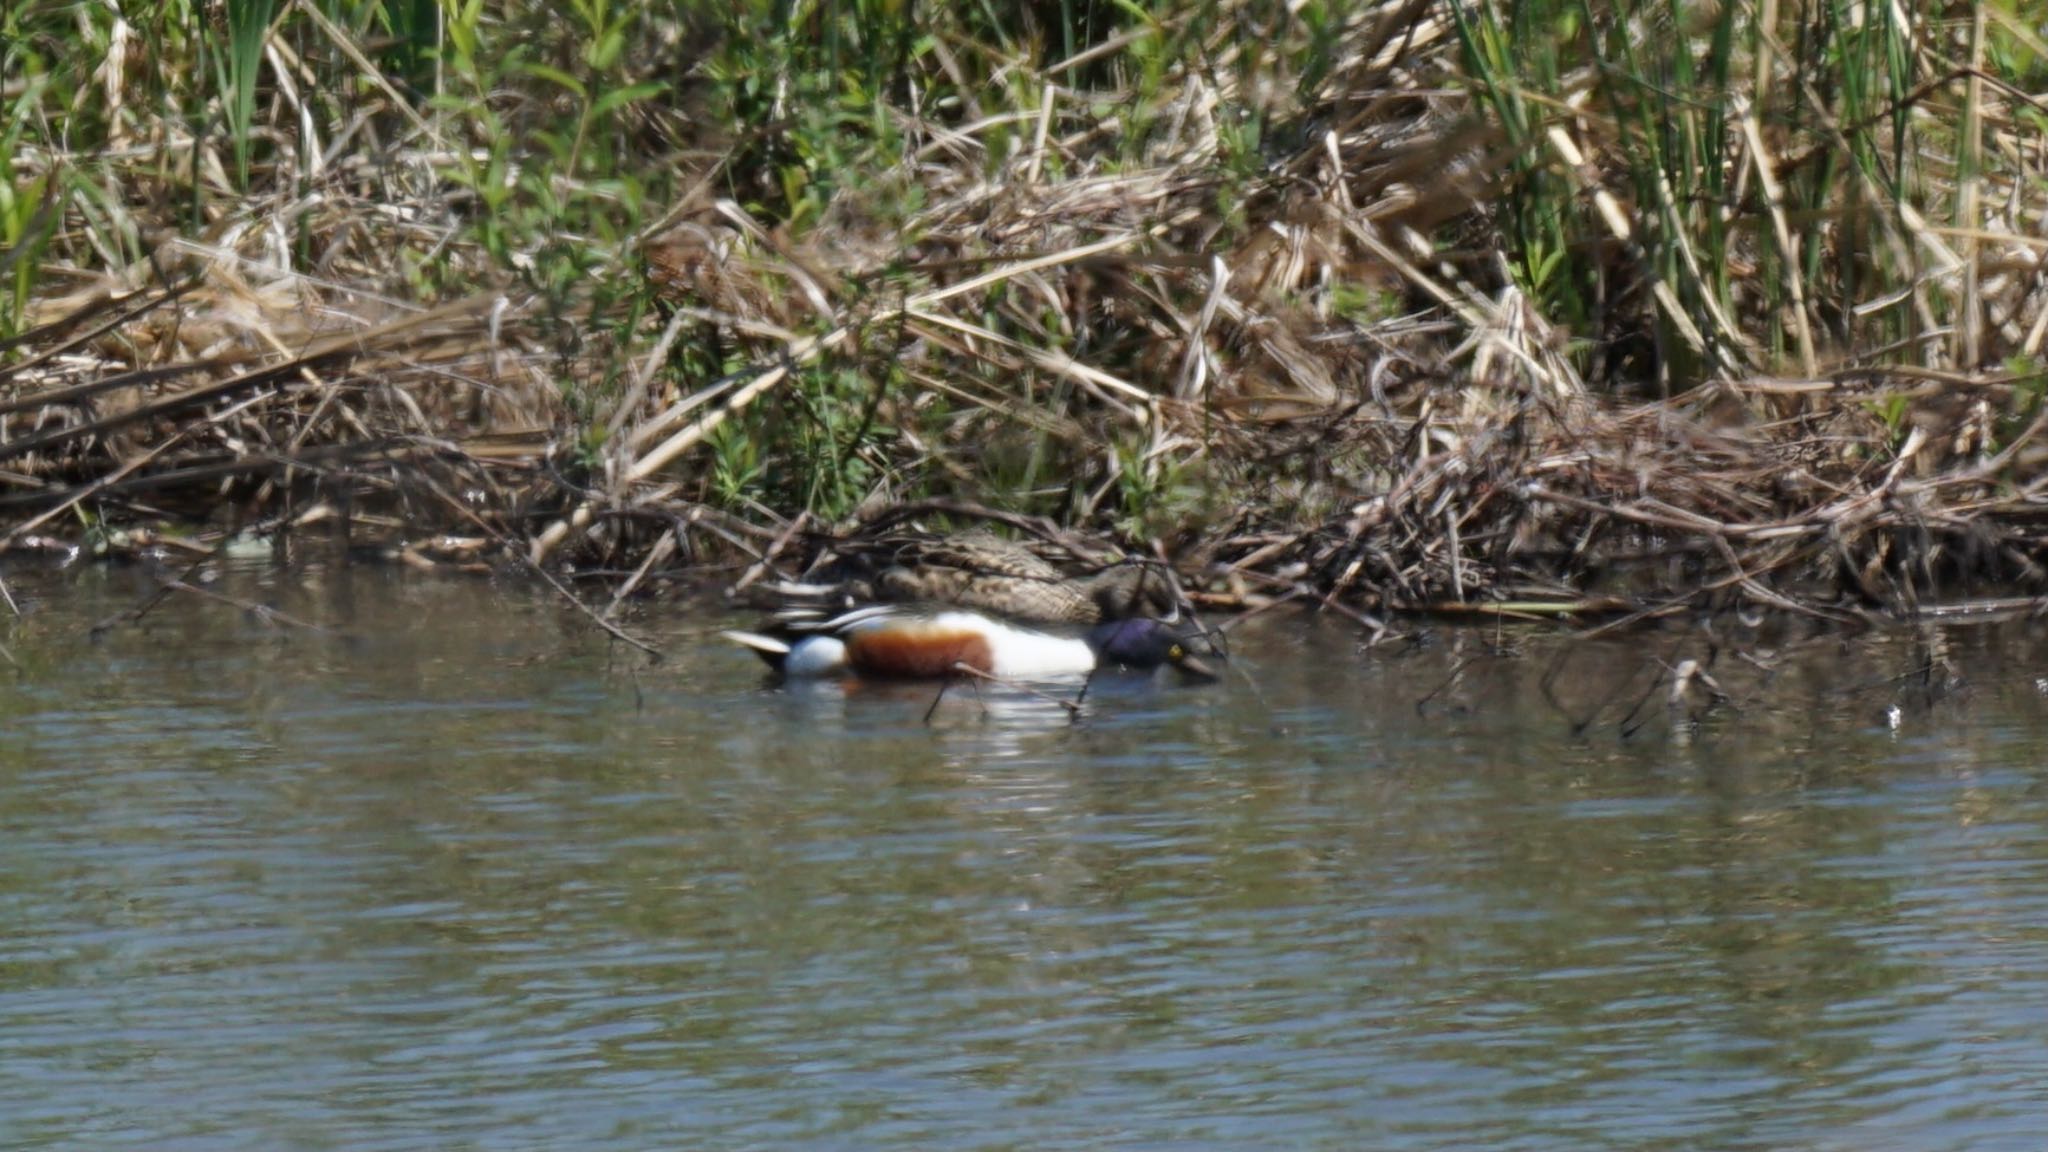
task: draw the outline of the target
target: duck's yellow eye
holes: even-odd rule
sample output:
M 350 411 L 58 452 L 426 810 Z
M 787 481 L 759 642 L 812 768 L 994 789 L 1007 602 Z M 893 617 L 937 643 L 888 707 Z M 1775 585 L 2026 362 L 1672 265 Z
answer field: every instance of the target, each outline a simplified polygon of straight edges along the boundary
M 1183 660 L 1186 654 L 1182 645 L 1176 643 L 1169 648 L 1168 652 L 1168 656 L 1171 661 L 1178 661 Z

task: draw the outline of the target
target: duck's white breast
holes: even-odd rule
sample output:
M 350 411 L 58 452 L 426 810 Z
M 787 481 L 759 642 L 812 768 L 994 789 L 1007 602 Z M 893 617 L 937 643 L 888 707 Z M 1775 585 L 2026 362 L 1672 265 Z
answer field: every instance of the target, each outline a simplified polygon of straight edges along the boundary
M 1081 676 L 1093 671 L 1096 665 L 1095 653 L 1083 640 L 1022 629 L 981 617 L 963 615 L 962 619 L 973 623 L 988 639 L 995 676 L 1008 679 L 1028 679 Z

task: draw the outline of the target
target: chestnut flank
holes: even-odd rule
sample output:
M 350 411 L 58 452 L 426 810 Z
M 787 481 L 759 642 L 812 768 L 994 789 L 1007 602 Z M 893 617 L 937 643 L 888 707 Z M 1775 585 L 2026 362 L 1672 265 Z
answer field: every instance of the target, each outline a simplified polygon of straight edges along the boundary
M 993 673 L 994 659 L 987 637 L 971 631 L 931 628 L 882 628 L 853 635 L 847 639 L 848 666 L 865 675 L 911 678 L 939 678 L 953 675 L 961 665 L 982 673 Z

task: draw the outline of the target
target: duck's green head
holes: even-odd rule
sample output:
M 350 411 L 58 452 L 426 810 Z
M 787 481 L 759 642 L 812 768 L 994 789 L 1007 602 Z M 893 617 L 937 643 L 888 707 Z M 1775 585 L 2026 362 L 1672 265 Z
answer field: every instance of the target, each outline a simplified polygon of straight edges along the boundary
M 1218 674 L 1202 657 L 1216 655 L 1215 649 L 1202 634 L 1182 623 L 1149 618 L 1133 618 L 1104 623 L 1091 630 L 1087 638 L 1101 665 L 1146 670 L 1169 664 L 1189 674 L 1207 679 L 1216 679 Z

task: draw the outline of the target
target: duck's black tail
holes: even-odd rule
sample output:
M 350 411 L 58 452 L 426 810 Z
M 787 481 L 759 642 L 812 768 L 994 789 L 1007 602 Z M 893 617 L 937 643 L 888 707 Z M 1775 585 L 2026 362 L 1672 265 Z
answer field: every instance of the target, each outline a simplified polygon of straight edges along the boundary
M 754 652 L 778 674 L 784 671 L 792 646 L 786 641 L 760 634 L 740 631 L 721 631 L 720 637 Z

